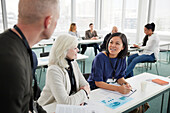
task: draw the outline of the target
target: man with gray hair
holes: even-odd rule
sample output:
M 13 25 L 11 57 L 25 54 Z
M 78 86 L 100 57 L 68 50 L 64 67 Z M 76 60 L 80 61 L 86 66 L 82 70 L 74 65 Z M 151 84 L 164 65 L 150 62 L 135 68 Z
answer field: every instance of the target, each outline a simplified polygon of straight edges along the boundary
M 0 72 L 1 76 L 0 81 L 0 86 L 1 94 L 0 92 L 1 102 L 2 104 L 0 108 L 0 113 L 28 113 L 29 111 L 33 112 L 33 95 L 32 91 L 33 65 L 33 61 L 31 47 L 38 42 L 43 39 L 49 39 L 51 36 L 57 24 L 57 21 L 59 17 L 59 0 L 20 0 L 19 3 L 18 11 L 19 11 L 17 24 L 12 28 L 7 30 L 0 34 Z M 36 111 L 40 113 L 42 111 Z
M 115 26 L 113 26 L 112 31 L 106 35 L 103 42 L 100 46 L 100 49 L 103 51 L 107 50 L 106 49 L 106 44 L 108 39 L 111 35 L 112 34 L 117 33 L 118 32 L 118 28 Z

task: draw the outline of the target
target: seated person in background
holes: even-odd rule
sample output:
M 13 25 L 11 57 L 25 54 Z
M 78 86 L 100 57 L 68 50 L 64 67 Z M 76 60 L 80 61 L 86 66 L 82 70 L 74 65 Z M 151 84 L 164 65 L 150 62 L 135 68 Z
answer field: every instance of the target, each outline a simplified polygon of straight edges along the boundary
M 46 82 L 45 86 L 42 91 L 40 98 L 38 99 L 38 103 L 43 106 L 46 105 L 56 102 L 58 104 L 81 105 L 88 99 L 88 95 L 90 92 L 89 84 L 88 83 L 83 76 L 75 59 L 77 58 L 77 52 L 79 51 L 77 47 L 78 42 L 77 41 L 76 37 L 69 35 L 62 35 L 57 38 L 52 47 L 49 58 L 49 66 L 47 72 L 46 78 Z
M 85 33 L 85 40 L 97 40 L 98 38 L 97 33 L 94 29 L 93 31 L 93 24 L 91 23 L 89 24 L 90 30 L 87 30 Z M 94 44 L 87 44 L 88 47 L 94 47 L 95 57 L 97 54 L 97 48 L 100 52 L 99 45 L 96 43 L 92 43 Z
M 72 23 L 70 26 L 69 33 L 70 34 L 77 37 L 78 40 L 81 40 L 81 38 L 78 32 L 77 33 L 77 28 L 76 23 Z M 82 49 L 81 54 L 84 54 L 85 50 L 86 52 L 87 45 L 83 45 L 82 43 L 81 47 Z M 78 45 L 79 50 L 80 48 L 80 46 Z
M 93 61 L 92 66 L 91 74 L 88 79 L 88 81 L 92 90 L 98 88 L 98 87 L 101 88 L 105 89 L 119 92 L 123 94 L 126 94 L 130 92 L 132 88 L 131 88 L 130 84 L 126 82 L 124 78 L 126 67 L 126 56 L 128 49 L 127 40 L 125 35 L 121 33 L 115 33 L 110 36 L 106 45 L 106 51 L 101 52 L 97 55 Z M 109 79 L 113 81 L 116 80 L 117 83 L 121 85 L 120 86 L 108 84 L 107 82 Z
M 106 50 L 106 45 L 107 41 L 111 35 L 111 34 L 119 32 L 118 31 L 118 29 L 115 25 L 112 29 L 111 33 L 107 34 L 105 37 L 103 42 L 100 47 L 101 47 L 101 50 L 104 51 Z
M 143 38 L 142 46 L 146 46 L 146 44 L 148 40 L 148 35 L 145 35 L 144 40 Z M 134 47 L 139 48 L 140 48 L 140 46 L 135 44 L 133 44 Z
M 81 37 L 80 36 L 78 32 L 77 33 L 77 28 L 76 23 L 71 23 L 69 31 L 69 35 L 70 34 L 77 37 L 77 38 L 79 41 Z
M 148 40 L 146 44 L 147 45 L 143 47 L 135 46 L 141 49 L 143 49 L 143 51 L 139 53 L 135 54 L 134 54 L 130 56 L 129 57 L 127 63 L 128 61 L 128 65 L 125 78 L 128 78 L 133 76 L 133 70 L 136 64 L 141 62 L 148 61 L 153 61 L 158 58 L 159 50 L 159 43 L 160 39 L 159 38 L 154 32 L 155 28 L 155 24 L 153 23 L 145 25 L 144 30 L 145 34 L 148 35 Z

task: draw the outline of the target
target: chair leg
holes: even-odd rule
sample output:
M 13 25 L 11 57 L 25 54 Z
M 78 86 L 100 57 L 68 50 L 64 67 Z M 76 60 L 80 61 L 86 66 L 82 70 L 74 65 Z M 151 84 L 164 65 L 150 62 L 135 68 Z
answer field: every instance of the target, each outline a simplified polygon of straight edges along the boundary
M 158 76 L 159 74 L 157 64 L 158 63 L 155 63 L 157 74 Z
M 150 63 L 150 71 L 152 68 L 152 63 Z
M 42 71 L 42 67 L 41 67 L 39 79 L 39 84 L 40 84 Z
M 146 70 L 147 73 L 149 67 L 149 63 L 147 63 Z

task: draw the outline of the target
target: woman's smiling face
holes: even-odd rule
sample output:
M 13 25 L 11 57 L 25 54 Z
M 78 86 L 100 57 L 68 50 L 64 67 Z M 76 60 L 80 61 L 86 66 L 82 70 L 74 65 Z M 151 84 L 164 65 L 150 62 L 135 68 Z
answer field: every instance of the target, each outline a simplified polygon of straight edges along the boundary
M 112 37 L 109 42 L 108 46 L 108 50 L 110 54 L 108 55 L 112 58 L 116 58 L 118 55 L 120 51 L 124 49 L 123 43 L 120 37 L 116 36 L 114 37 Z

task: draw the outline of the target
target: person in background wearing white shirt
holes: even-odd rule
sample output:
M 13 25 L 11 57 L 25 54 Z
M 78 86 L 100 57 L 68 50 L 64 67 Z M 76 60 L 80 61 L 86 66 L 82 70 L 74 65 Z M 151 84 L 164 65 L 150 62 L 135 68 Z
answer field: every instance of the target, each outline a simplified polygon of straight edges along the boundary
M 136 45 L 135 47 L 137 47 L 141 49 L 143 49 L 143 51 L 139 53 L 129 56 L 128 60 L 127 63 L 128 61 L 128 66 L 126 71 L 126 75 L 125 78 L 128 78 L 133 76 L 133 70 L 136 64 L 139 63 L 146 61 L 153 61 L 157 59 L 158 59 L 159 49 L 159 44 L 160 40 L 158 36 L 154 33 L 155 28 L 155 24 L 153 23 L 145 25 L 144 30 L 144 32 L 147 36 L 148 34 L 148 40 L 146 44 L 146 46 L 140 47 Z
M 87 101 L 89 93 L 90 93 L 90 88 L 88 83 L 83 76 L 75 59 L 77 58 L 77 52 L 79 51 L 77 47 L 78 42 L 75 36 L 72 36 L 68 34 L 66 35 L 62 35 L 57 38 L 51 49 L 49 59 L 49 65 L 46 76 L 46 82 L 45 86 L 42 91 L 40 98 L 38 99 L 38 103 L 43 106 L 53 103 L 61 104 L 78 105 L 83 105 L 85 101 Z
M 69 34 L 77 37 L 78 40 L 81 40 L 80 34 L 77 32 L 77 28 L 76 23 L 71 23 L 69 31 Z M 86 44 L 82 44 L 81 46 L 82 50 L 81 49 L 81 54 L 84 54 L 87 48 L 87 45 Z M 80 45 L 78 45 L 79 50 L 80 49 Z

